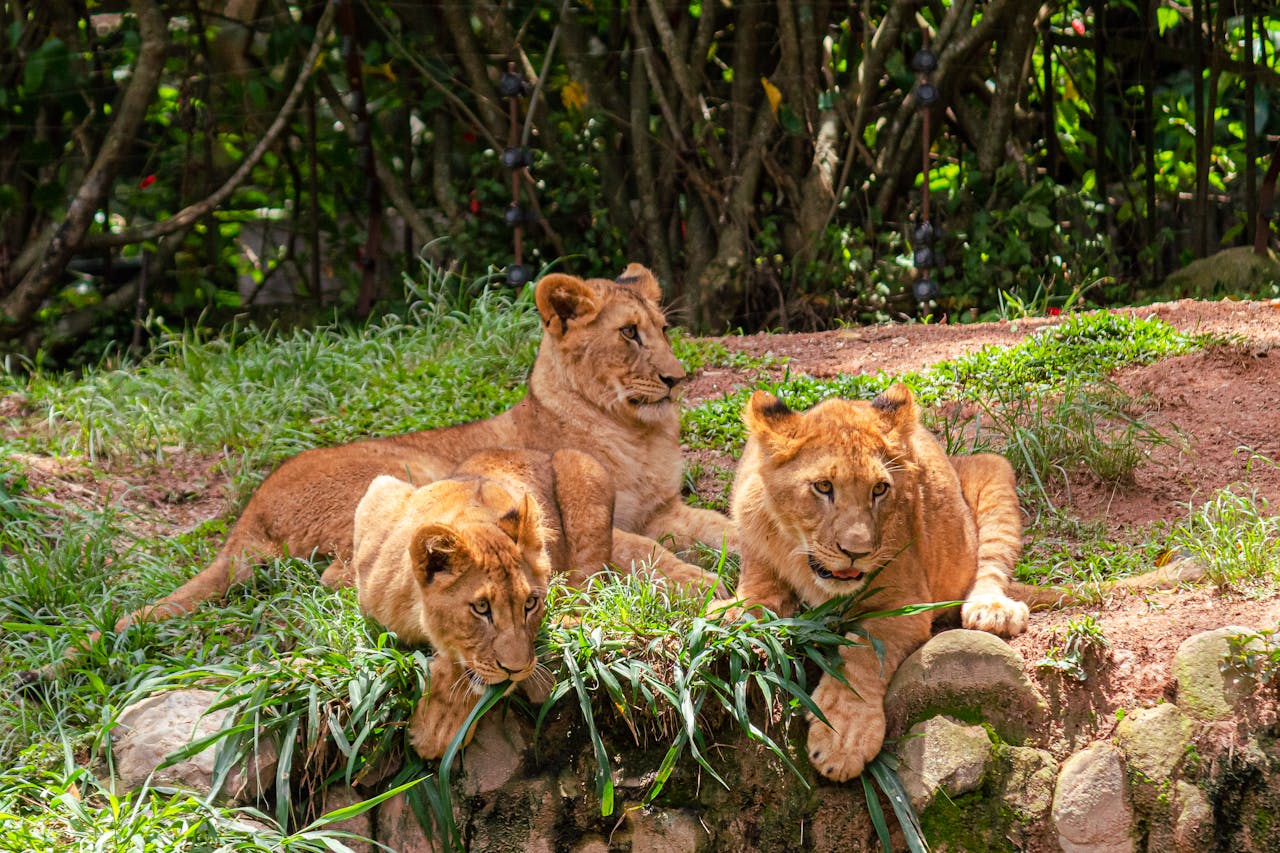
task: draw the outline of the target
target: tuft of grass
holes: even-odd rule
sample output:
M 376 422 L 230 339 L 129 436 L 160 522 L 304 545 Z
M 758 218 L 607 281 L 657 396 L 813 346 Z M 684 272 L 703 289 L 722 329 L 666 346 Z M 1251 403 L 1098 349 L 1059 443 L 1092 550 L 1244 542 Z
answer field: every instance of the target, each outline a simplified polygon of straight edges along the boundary
M 1243 484 L 1219 491 L 1197 507 L 1192 504 L 1188 517 L 1176 526 L 1170 537 L 1171 545 L 1188 553 L 1205 567 L 1207 576 L 1219 587 L 1226 588 L 1260 584 L 1274 585 L 1280 578 L 1280 516 L 1268 514 L 1269 504 L 1266 498 Z
M 1046 656 L 1034 664 L 1039 668 L 1054 670 L 1081 682 L 1087 680 L 1089 667 L 1097 663 L 1110 647 L 1102 627 L 1092 615 L 1086 614 L 1079 618 L 1069 620 L 1063 630 L 1062 645 L 1052 645 L 1046 652 Z

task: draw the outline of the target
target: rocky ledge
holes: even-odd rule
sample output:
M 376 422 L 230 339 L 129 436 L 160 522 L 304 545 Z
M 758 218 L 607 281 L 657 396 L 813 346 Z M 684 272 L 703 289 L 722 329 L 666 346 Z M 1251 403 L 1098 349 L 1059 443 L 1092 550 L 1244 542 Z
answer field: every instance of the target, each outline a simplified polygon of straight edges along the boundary
M 961 629 L 941 632 L 903 663 L 886 701 L 899 777 L 918 813 L 933 851 L 1066 851 L 1072 853 L 1259 851 L 1280 849 L 1280 748 L 1273 693 L 1230 664 L 1228 637 L 1248 629 L 1228 627 L 1191 636 L 1178 649 L 1170 667 L 1177 685 L 1170 699 L 1125 712 L 1103 738 L 1068 745 L 1055 728 L 1055 712 L 1028 675 L 1020 656 L 995 636 Z M 452 801 L 455 820 L 467 850 L 556 851 L 879 850 L 862 782 L 834 785 L 814 776 L 798 749 L 795 758 L 804 780 L 727 721 L 720 727 L 712 764 L 731 785 L 727 790 L 685 757 L 653 804 L 643 803 L 667 745 L 633 746 L 612 756 L 616 802 L 612 815 L 603 816 L 592 780 L 596 765 L 589 738 L 575 718 L 549 721 L 536 738 L 527 717 L 499 706 L 481 721 L 453 776 Z M 198 689 L 151 697 L 123 712 L 114 737 L 115 766 L 125 787 L 141 785 L 172 749 L 219 728 L 220 718 L 204 715 L 215 695 Z M 442 849 L 441 841 L 425 834 L 403 793 L 346 822 L 342 828 L 404 853 Z M 230 773 L 224 799 L 247 802 L 270 796 L 275 750 L 265 747 L 254 764 Z M 213 757 L 206 752 L 156 772 L 151 782 L 209 791 Z M 333 786 L 319 794 L 318 811 L 328 811 L 378 794 L 376 783 L 359 787 Z M 373 843 L 346 841 L 355 850 L 379 850 Z M 796 724 L 790 743 L 803 745 L 803 730 Z M 895 837 L 891 848 L 905 849 L 902 838 Z M 894 824 L 888 803 L 880 806 Z

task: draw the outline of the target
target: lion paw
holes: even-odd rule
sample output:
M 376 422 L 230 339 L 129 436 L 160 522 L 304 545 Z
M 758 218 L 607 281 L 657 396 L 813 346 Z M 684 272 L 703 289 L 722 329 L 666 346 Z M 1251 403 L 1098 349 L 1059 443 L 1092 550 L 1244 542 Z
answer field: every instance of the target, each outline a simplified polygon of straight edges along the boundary
M 451 697 L 441 696 L 425 697 L 418 702 L 409 724 L 409 740 L 414 749 L 422 758 L 435 760 L 442 757 L 469 713 L 471 707 L 466 701 L 460 702 Z M 469 742 L 472 733 L 468 732 L 464 742 Z M 473 698 L 470 693 L 464 697 Z
M 834 684 L 824 697 L 821 683 L 813 698 L 822 710 L 830 725 L 815 719 L 811 721 L 808 736 L 808 755 L 814 767 L 824 776 L 834 781 L 845 781 L 858 777 L 883 746 L 886 724 L 883 708 L 862 700 L 842 685 Z M 843 691 L 836 705 L 828 704 L 835 691 Z
M 973 596 L 964 602 L 961 611 L 962 626 L 969 629 L 981 630 L 1005 637 L 1015 637 L 1026 629 L 1029 618 L 1029 607 L 1023 602 L 1013 600 L 1000 593 Z

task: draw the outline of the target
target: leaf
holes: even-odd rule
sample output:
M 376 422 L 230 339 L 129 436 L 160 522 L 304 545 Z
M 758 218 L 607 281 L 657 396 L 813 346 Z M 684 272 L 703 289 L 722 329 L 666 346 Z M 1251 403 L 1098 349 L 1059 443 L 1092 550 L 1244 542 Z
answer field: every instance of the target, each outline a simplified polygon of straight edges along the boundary
M 769 81 L 767 77 L 762 76 L 761 81 L 772 112 L 777 116 L 782 102 L 782 94 L 778 88 Z
M 561 89 L 561 98 L 566 108 L 574 112 L 579 112 L 583 111 L 589 100 L 587 91 L 583 85 L 577 81 L 571 80 Z

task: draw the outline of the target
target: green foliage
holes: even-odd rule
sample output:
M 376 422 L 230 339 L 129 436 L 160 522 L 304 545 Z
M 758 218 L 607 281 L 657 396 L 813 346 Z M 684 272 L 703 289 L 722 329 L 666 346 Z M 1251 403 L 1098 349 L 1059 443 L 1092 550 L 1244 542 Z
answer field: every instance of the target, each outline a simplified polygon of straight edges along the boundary
M 1187 552 L 1205 567 L 1208 577 L 1220 587 L 1272 585 L 1280 579 L 1280 516 L 1270 514 L 1267 499 L 1245 485 L 1222 489 L 1198 506 L 1191 505 L 1189 516 L 1175 528 L 1170 538 L 1173 546 Z
M 1055 670 L 1078 681 L 1087 681 L 1089 669 L 1110 646 L 1102 627 L 1091 614 L 1086 614 L 1077 619 L 1069 620 L 1063 631 L 1062 645 L 1051 646 L 1046 653 L 1046 657 L 1035 663 L 1038 668 Z
M 1097 381 L 1121 365 L 1143 364 L 1208 345 L 1209 338 L 1185 336 L 1161 320 L 1118 313 L 1071 314 L 1060 323 L 1044 328 L 1012 346 L 988 346 L 950 362 L 941 362 L 925 372 L 897 375 L 841 375 L 823 380 L 787 373 L 779 383 L 760 383 L 795 409 L 804 409 L 827 397 L 866 398 L 882 391 L 892 381 L 901 381 L 911 387 L 922 407 L 948 400 L 995 400 L 1025 407 L 1038 406 L 1043 395 L 1061 393 Z M 717 400 L 709 400 L 683 413 L 682 431 L 690 447 L 740 447 L 746 436 L 739 413 L 754 389 L 747 389 Z M 1130 449 L 1159 441 L 1149 430 L 1127 418 L 1128 433 L 1120 442 L 1126 449 L 1115 449 L 1100 440 L 1094 454 L 1099 472 L 1111 477 L 1123 476 Z M 1074 417 L 1077 423 L 1097 425 L 1100 418 L 1123 415 L 1122 407 L 1100 408 L 1099 392 L 1079 392 L 1086 401 L 1064 410 L 1063 417 Z M 1008 429 L 1016 425 L 1017 418 L 1006 417 Z

